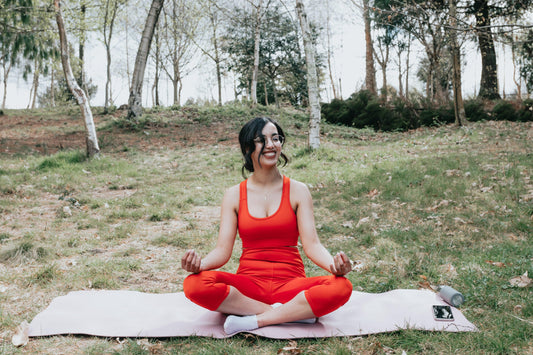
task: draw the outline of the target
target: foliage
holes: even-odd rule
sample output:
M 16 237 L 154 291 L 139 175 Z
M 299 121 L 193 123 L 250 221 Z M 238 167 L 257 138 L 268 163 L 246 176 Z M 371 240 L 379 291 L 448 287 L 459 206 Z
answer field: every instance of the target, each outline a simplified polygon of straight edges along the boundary
M 533 91 L 533 31 L 531 28 L 524 37 L 525 37 L 518 51 L 520 57 L 519 61 L 520 67 L 520 73 L 521 77 L 525 80 L 527 89 L 530 91 Z
M 77 105 L 77 100 L 69 89 L 64 75 L 60 75 L 53 88 L 54 91 L 52 95 L 52 88 L 48 87 L 40 94 L 38 96 L 39 107 L 51 107 L 53 103 L 56 106 L 73 105 Z M 97 84 L 93 84 L 92 79 L 86 77 L 85 82 L 86 93 L 88 98 L 92 100 L 96 94 L 98 88 Z M 73 73 L 75 78 L 79 78 L 81 70 L 80 61 L 75 57 L 71 55 L 71 62 Z
M 518 121 L 525 122 L 533 122 L 533 99 L 528 99 L 523 101 L 519 113 Z
M 455 122 L 454 110 L 451 101 L 438 107 L 425 98 L 409 101 L 399 98 L 395 98 L 389 103 L 384 103 L 367 91 L 363 90 L 353 94 L 346 100 L 334 99 L 329 103 L 322 103 L 322 116 L 328 122 L 358 128 L 372 128 L 377 131 L 402 131 L 424 127 L 447 125 Z M 479 99 L 465 100 L 465 113 L 469 121 L 476 122 L 486 120 L 525 121 L 531 121 L 533 116 L 533 100 L 526 100 L 521 104 L 500 100 L 491 105 Z
M 516 121 L 517 119 L 517 113 L 515 109 L 511 103 L 503 100 L 501 100 L 497 102 L 492 111 L 492 115 L 493 119 L 503 121 L 503 120 L 512 121 Z
M 260 75 L 258 79 L 257 94 L 258 101 L 263 104 L 283 101 L 288 102 L 295 106 L 303 105 L 307 99 L 307 84 L 305 74 L 305 59 L 299 44 L 298 27 L 282 8 L 277 5 L 266 9 L 261 22 L 260 53 L 259 65 Z M 254 55 L 254 34 L 255 18 L 252 12 L 236 7 L 231 22 L 226 30 L 223 49 L 230 57 L 228 69 L 235 71 L 238 75 L 238 93 L 245 96 L 249 90 L 252 74 Z
M 470 100 L 465 100 L 464 104 L 465 112 L 467 119 L 472 122 L 476 122 L 491 119 L 484 107 L 485 106 L 483 100 L 477 99 L 472 99 Z

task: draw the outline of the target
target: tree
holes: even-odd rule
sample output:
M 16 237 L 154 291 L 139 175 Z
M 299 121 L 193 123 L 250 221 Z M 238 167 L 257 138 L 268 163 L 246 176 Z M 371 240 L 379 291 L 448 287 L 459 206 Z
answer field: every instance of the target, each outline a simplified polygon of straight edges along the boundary
M 133 75 L 129 98 L 129 102 L 128 119 L 133 120 L 137 120 L 142 114 L 142 88 L 145 70 L 149 52 L 154 33 L 164 1 L 165 0 L 153 0 L 148 14 L 137 53 Z
M 275 6 L 266 10 L 263 17 L 261 30 L 263 34 L 260 41 L 258 86 L 265 89 L 257 91 L 257 98 L 259 103 L 267 104 L 273 101 L 278 105 L 281 99 L 285 99 L 294 105 L 300 105 L 307 97 L 307 86 L 305 76 L 305 59 L 302 55 L 299 40 L 298 28 L 293 19 L 279 7 Z M 250 88 L 250 84 L 252 80 L 252 69 L 254 65 L 254 51 L 255 41 L 253 35 L 253 29 L 255 25 L 255 15 L 245 9 L 236 8 L 231 12 L 235 14 L 228 25 L 224 39 L 225 45 L 223 49 L 228 55 L 228 69 L 238 73 L 238 89 L 247 93 Z
M 257 104 L 257 84 L 259 68 L 259 56 L 261 31 L 262 9 L 262 0 L 258 0 L 258 3 L 256 4 L 252 1 L 248 1 L 255 9 L 254 39 L 254 52 L 253 59 L 254 57 L 252 74 L 251 91 L 251 100 L 253 104 Z
M 350 0 L 352 4 L 358 9 L 362 10 L 365 29 L 365 89 L 373 94 L 377 94 L 376 81 L 376 75 L 374 63 L 374 50 L 372 36 L 372 27 L 371 8 L 373 7 L 369 0 L 362 0 L 362 8 L 358 1 L 354 0 Z
M 307 76 L 309 103 L 310 115 L 308 139 L 309 147 L 312 149 L 318 149 L 320 146 L 320 124 L 321 114 L 319 98 L 319 89 L 318 76 L 315 58 L 315 48 L 313 44 L 311 30 L 307 19 L 307 15 L 302 0 L 296 0 L 296 9 L 301 27 L 304 46 L 307 70 Z
M 50 17 L 45 11 L 34 4 L 32 0 L 4 0 L 0 5 L 0 62 L 3 72 L 4 95 L 1 108 L 5 108 L 7 89 L 7 80 L 12 68 L 22 64 L 22 77 L 26 80 L 29 74 L 34 71 L 29 105 L 33 106 L 37 92 L 40 73 L 47 74 L 49 68 L 47 64 L 50 58 L 58 56 L 57 48 L 46 30 Z
M 173 84 L 173 105 L 179 106 L 181 103 L 181 98 L 182 82 L 183 78 L 189 74 L 187 67 L 192 61 L 197 51 L 192 39 L 196 37 L 199 24 L 200 16 L 196 8 L 195 2 L 184 0 L 171 0 L 163 10 L 164 17 L 161 29 L 164 45 L 162 49 L 162 68 Z M 179 16 L 179 14 L 187 12 L 189 16 Z
M 376 82 L 374 62 L 373 53 L 374 53 L 373 44 L 371 33 L 371 24 L 370 11 L 369 0 L 363 0 L 363 15 L 365 27 L 365 69 L 365 85 L 366 89 L 373 94 L 376 94 L 377 91 L 376 86 Z
M 69 88 L 79 104 L 86 129 L 86 139 L 87 155 L 90 157 L 98 156 L 100 150 L 99 147 L 93 117 L 86 94 L 80 87 L 76 81 L 71 69 L 69 56 L 67 36 L 61 12 L 59 0 L 54 0 L 54 6 L 60 41 L 60 45 L 61 59 L 66 80 Z
M 101 20 L 100 28 L 102 32 L 104 45 L 106 52 L 106 77 L 105 92 L 104 111 L 107 112 L 109 106 L 113 105 L 112 90 L 112 86 L 111 63 L 112 59 L 111 54 L 111 41 L 113 36 L 116 19 L 122 5 L 124 5 L 124 0 L 103 0 L 100 9 L 102 13 L 99 17 Z
M 453 70 L 453 84 L 454 102 L 455 124 L 458 126 L 462 126 L 466 124 L 466 116 L 463 102 L 462 93 L 461 66 L 461 54 L 460 47 L 457 40 L 457 0 L 448 0 L 449 6 L 449 19 L 450 27 L 449 31 L 450 39 L 450 47 L 452 56 Z
M 472 7 L 476 21 L 476 27 L 475 27 L 480 49 L 482 62 L 481 79 L 480 83 L 479 96 L 486 99 L 500 99 L 497 69 L 497 62 L 493 36 L 491 26 L 491 15 L 489 12 L 489 0 L 475 0 Z
M 533 30 L 530 29 L 522 38 L 521 43 L 517 44 L 518 48 L 518 52 L 520 68 L 520 72 L 521 76 L 525 81 L 527 90 L 529 95 L 533 90 Z

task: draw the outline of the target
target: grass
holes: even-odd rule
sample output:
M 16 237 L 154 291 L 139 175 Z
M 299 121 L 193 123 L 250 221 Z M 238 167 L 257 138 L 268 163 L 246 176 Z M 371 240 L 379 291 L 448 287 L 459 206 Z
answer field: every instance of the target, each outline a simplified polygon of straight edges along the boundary
M 284 149 L 292 161 L 281 172 L 310 186 L 319 234 L 325 246 L 333 252 L 341 249 L 364 267 L 348 275 L 357 291 L 383 292 L 399 288 L 416 288 L 423 279 L 433 285 L 448 284 L 461 291 L 468 298 L 461 311 L 481 330 L 477 333 L 436 333 L 408 330 L 362 337 L 296 340 L 300 353 L 335 354 L 364 353 L 511 353 L 524 354 L 533 352 L 533 306 L 530 288 L 511 287 L 509 280 L 526 272 L 533 276 L 533 185 L 531 178 L 533 163 L 528 124 L 501 122 L 474 123 L 464 128 L 446 126 L 403 133 L 381 133 L 322 124 L 322 147 L 314 152 L 306 149 L 306 120 L 302 113 L 260 108 L 254 110 L 239 106 L 179 108 L 149 112 L 141 127 L 128 128 L 119 118 L 99 117 L 99 137 L 107 146 L 99 160 L 87 160 L 81 150 L 66 150 L 53 154 L 16 153 L 0 155 L 0 286 L 6 289 L 0 293 L 0 353 L 53 353 L 59 351 L 92 354 L 110 353 L 131 354 L 172 353 L 225 354 L 272 354 L 289 345 L 289 342 L 241 335 L 227 339 L 181 338 L 158 340 L 136 339 L 113 339 L 66 336 L 32 339 L 27 347 L 16 349 L 10 345 L 11 332 L 23 320 L 29 321 L 55 297 L 80 289 L 123 289 L 162 293 L 181 291 L 185 274 L 179 267 L 179 259 L 184 250 L 194 247 L 204 254 L 215 245 L 220 202 L 226 188 L 241 181 L 241 162 L 234 132 L 252 115 L 269 115 L 280 121 L 289 137 Z M 37 117 L 45 124 L 54 122 L 56 116 L 32 110 L 25 114 Z M 225 270 L 236 271 L 240 243 Z M 325 274 L 305 259 L 309 276 Z M 130 140 L 118 143 L 119 134 Z

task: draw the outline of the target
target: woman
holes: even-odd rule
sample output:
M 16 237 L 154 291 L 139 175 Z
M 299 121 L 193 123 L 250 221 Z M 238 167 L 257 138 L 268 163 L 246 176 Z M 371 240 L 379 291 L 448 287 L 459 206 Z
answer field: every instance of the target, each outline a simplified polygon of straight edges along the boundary
M 244 159 L 243 174 L 245 169 L 252 173 L 248 179 L 228 189 L 224 196 L 221 209 L 221 219 L 218 240 L 214 249 L 203 258 L 195 250 L 188 250 L 181 259 L 182 268 L 191 274 L 184 281 L 184 294 L 196 304 L 211 310 L 229 314 L 223 326 L 227 334 L 250 330 L 269 325 L 287 322 L 314 322 L 316 318 L 332 312 L 347 302 L 352 292 L 352 284 L 343 276 L 352 270 L 348 257 L 342 251 L 332 256 L 319 241 L 315 227 L 311 194 L 306 185 L 283 176 L 278 169 L 278 162 L 281 158 L 286 165 L 288 158 L 281 152 L 285 137 L 280 125 L 270 118 L 258 117 L 245 124 L 239 133 L 239 141 Z M 238 230 L 244 248 L 236 274 L 213 270 L 223 266 L 231 256 Z M 306 278 L 302 261 L 297 247 L 298 237 L 308 258 L 333 275 Z

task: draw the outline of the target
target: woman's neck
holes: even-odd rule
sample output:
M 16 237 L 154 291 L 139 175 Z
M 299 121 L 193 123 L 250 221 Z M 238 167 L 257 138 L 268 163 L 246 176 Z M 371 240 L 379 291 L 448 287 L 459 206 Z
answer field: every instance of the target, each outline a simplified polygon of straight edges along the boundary
M 259 169 L 253 172 L 249 179 L 251 179 L 253 183 L 257 185 L 261 185 L 265 186 L 272 185 L 279 182 L 282 178 L 281 174 L 277 168 L 266 170 Z

